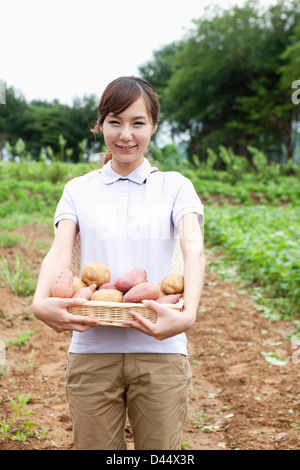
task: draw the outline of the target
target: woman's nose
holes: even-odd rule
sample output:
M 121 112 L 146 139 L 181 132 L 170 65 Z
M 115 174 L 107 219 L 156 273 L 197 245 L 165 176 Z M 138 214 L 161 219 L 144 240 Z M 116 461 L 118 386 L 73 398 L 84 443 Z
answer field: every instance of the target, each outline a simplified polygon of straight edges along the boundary
M 131 132 L 129 127 L 128 126 L 124 126 L 121 128 L 120 137 L 122 140 L 126 140 L 127 141 L 131 139 Z

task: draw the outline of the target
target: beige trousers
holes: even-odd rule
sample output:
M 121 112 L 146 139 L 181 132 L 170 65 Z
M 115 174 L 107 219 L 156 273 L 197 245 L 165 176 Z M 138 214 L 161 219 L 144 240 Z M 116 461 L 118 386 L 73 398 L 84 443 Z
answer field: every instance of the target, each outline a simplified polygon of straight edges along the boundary
M 133 433 L 136 450 L 153 450 L 157 449 L 168 450 L 181 450 L 181 436 L 187 413 L 188 399 L 188 387 L 191 377 L 191 372 L 188 360 L 185 356 L 178 354 L 116 354 L 70 354 L 66 374 L 66 388 L 73 428 L 75 445 L 78 450 L 126 450 L 125 428 L 126 414 L 127 409 Z

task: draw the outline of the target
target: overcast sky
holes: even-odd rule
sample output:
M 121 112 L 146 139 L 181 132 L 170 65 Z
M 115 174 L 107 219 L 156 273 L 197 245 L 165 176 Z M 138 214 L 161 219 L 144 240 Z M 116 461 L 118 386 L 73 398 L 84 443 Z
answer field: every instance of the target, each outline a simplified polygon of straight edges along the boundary
M 244 0 L 186 0 L 182 1 L 170 0 L 49 0 L 0 0 L 0 77 L 6 84 L 20 90 L 27 100 L 38 99 L 50 101 L 56 98 L 62 103 L 72 104 L 73 98 L 93 94 L 100 96 L 108 83 L 119 76 L 138 74 L 138 67 L 152 58 L 153 51 L 172 41 L 182 39 L 186 31 L 192 27 L 192 19 L 201 17 L 205 7 L 213 3 L 225 8 L 244 4 Z M 261 4 L 268 5 L 276 0 L 261 0 Z

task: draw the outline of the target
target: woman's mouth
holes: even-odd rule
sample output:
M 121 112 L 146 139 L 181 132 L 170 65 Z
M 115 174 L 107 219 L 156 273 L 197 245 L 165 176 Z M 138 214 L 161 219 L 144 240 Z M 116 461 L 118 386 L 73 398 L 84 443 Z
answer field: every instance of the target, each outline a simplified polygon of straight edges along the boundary
M 123 145 L 122 146 L 120 145 L 115 144 L 117 145 L 115 146 L 123 152 L 129 152 L 135 148 L 136 148 L 136 145 L 127 146 Z

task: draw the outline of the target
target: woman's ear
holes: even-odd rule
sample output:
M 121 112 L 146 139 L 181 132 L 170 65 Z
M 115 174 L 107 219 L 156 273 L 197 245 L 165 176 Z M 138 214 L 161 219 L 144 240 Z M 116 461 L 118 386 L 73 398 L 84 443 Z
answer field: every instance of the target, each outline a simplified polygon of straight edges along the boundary
M 157 124 L 155 124 L 152 128 L 152 135 L 154 135 L 157 129 Z

